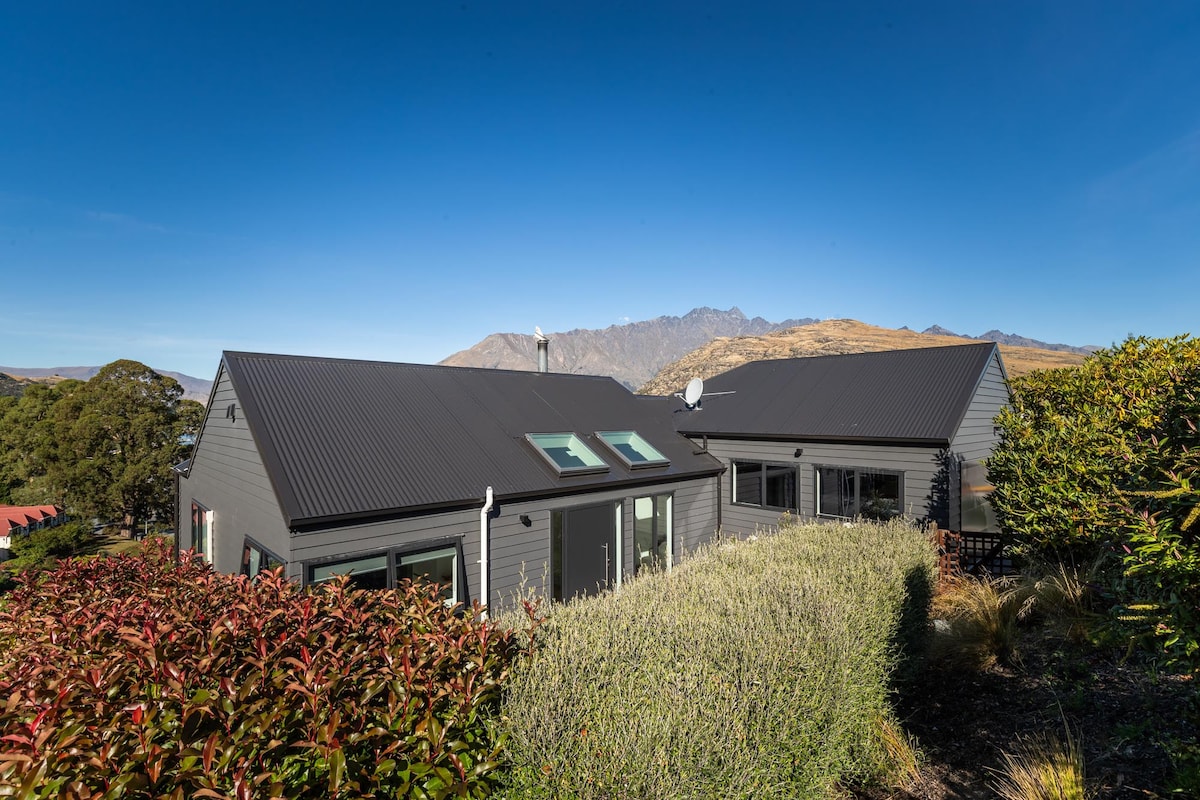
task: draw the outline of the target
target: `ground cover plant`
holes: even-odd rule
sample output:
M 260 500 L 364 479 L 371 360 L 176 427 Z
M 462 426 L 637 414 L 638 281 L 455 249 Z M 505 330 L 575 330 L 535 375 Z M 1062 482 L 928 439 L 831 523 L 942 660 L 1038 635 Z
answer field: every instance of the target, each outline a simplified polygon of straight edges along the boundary
M 505 796 L 512 798 L 750 798 L 828 796 L 839 783 L 867 783 L 913 769 L 913 753 L 895 725 L 889 703 L 889 687 L 908 643 L 924 636 L 935 556 L 924 532 L 893 522 L 855 525 L 790 525 L 754 541 L 716 543 L 667 572 L 638 576 L 618 591 L 556 607 L 537 633 L 533 657 L 518 664 L 508 682 L 499 726 L 507 738 Z
M 412 585 L 393 591 L 361 592 L 335 581 L 308 592 L 277 574 L 250 579 L 217 574 L 188 553 L 177 566 L 166 542 L 149 542 L 144 555 L 65 560 L 56 569 L 28 574 L 0 609 L 0 796 L 39 797 L 408 797 L 483 796 L 495 778 L 499 745 L 482 721 L 524 639 L 481 619 L 477 608 L 458 613 L 445 607 L 434 588 Z

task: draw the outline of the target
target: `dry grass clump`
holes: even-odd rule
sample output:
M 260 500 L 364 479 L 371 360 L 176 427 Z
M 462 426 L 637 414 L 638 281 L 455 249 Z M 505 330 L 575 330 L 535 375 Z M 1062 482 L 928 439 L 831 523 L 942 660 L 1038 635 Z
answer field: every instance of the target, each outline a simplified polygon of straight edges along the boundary
M 890 774 L 915 772 L 915 756 L 894 727 L 886 696 L 905 624 L 923 627 L 928 617 L 905 606 L 907 599 L 924 606 L 934 571 L 934 555 L 922 532 L 900 524 L 844 526 L 795 525 L 752 542 L 727 542 L 707 548 L 672 570 L 628 580 L 620 591 L 555 607 L 538 633 L 536 654 L 512 674 L 499 725 L 507 736 L 508 798 L 706 798 L 815 797 L 827 795 L 839 781 L 871 781 Z
M 933 615 L 945 623 L 939 627 L 941 635 L 937 637 L 937 655 L 947 661 L 984 669 L 997 664 L 1009 664 L 1016 660 L 1017 623 L 1029 597 L 1027 586 L 1002 578 L 976 578 L 962 577 L 944 586 L 935 599 Z
M 996 771 L 999 776 L 992 786 L 1002 800 L 1082 800 L 1086 797 L 1083 756 L 1075 735 L 1066 727 L 1064 738 L 1045 733 L 1021 740 L 1013 753 L 1004 753 L 1002 768 Z

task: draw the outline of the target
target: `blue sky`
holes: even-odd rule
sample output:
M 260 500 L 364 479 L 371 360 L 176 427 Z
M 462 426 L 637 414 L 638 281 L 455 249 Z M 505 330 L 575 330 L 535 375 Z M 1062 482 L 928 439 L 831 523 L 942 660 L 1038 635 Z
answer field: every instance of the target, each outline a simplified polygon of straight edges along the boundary
M 773 319 L 850 317 L 888 327 L 940 325 L 965 334 L 996 328 L 1050 341 L 1107 345 L 1135 335 L 1196 334 L 1200 268 L 1200 4 L 1187 0 L 1146 3 L 975 3 L 936 3 L 182 3 L 6 3 L 0 13 L 0 285 L 6 311 L 0 365 L 46 367 L 134 360 L 211 378 L 223 348 L 433 362 L 494 332 L 598 328 L 709 305 Z

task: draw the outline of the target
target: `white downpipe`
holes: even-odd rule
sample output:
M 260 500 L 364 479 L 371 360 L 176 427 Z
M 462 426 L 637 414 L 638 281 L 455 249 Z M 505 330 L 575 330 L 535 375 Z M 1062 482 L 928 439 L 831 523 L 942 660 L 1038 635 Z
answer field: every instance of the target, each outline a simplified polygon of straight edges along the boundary
M 489 600 L 489 583 L 488 579 L 489 567 L 489 525 L 488 516 L 493 507 L 494 496 L 493 487 L 487 486 L 485 494 L 485 501 L 480 513 L 480 597 L 483 604 L 487 607 Z M 486 617 L 486 610 L 483 615 Z

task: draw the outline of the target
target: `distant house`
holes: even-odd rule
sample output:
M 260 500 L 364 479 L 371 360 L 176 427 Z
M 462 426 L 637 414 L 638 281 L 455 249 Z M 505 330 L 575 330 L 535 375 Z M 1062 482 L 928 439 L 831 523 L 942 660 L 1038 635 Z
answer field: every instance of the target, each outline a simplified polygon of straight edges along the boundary
M 0 561 L 11 559 L 11 548 L 14 538 L 45 528 L 54 527 L 68 521 L 64 510 L 54 505 L 24 506 L 0 505 Z
M 422 573 L 441 581 L 447 600 L 503 604 L 527 587 L 562 598 L 619 584 L 622 578 L 648 566 L 669 566 L 676 557 L 713 537 L 720 525 L 718 491 L 723 464 L 675 431 L 670 415 L 653 410 L 611 378 L 230 352 L 223 356 L 191 459 L 178 467 L 179 547 L 199 550 L 219 571 L 253 573 L 281 563 L 290 577 L 309 585 L 346 572 L 361 586 L 383 587 Z
M 981 464 L 998 440 L 992 420 L 1009 399 L 1004 365 L 995 343 L 763 361 L 744 364 L 706 382 L 706 397 L 691 411 L 678 399 L 669 400 L 677 428 L 729 467 L 723 488 L 722 523 L 724 531 L 742 535 L 776 523 L 784 511 L 805 519 L 884 518 L 898 514 L 933 521 L 945 528 L 990 533 L 990 507 L 981 500 L 988 489 Z

